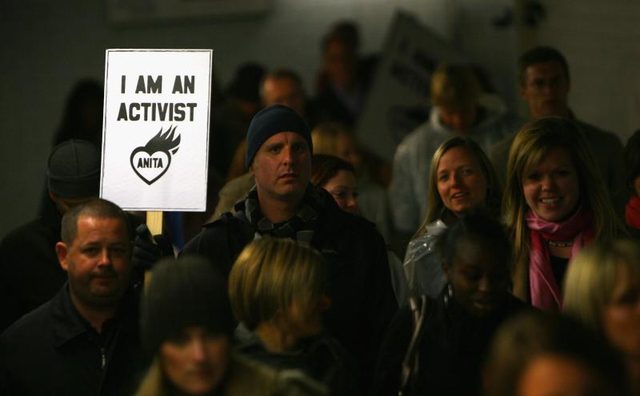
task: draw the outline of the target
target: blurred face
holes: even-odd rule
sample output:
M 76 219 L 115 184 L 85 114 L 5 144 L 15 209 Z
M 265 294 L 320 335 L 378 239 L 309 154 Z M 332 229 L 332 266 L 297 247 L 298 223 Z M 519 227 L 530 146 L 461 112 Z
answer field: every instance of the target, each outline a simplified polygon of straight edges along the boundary
M 568 94 L 570 86 L 561 64 L 555 61 L 551 61 L 531 65 L 525 70 L 524 77 L 521 87 L 521 95 L 528 105 L 531 117 L 535 119 L 548 116 L 559 116 L 564 117 L 568 115 Z
M 307 142 L 300 134 L 293 132 L 280 132 L 267 139 L 257 152 L 251 166 L 255 179 L 259 199 L 296 200 L 301 198 L 310 179 L 311 165 L 311 154 Z
M 80 216 L 77 221 L 77 236 L 70 245 L 60 241 L 56 245 L 56 251 L 61 267 L 67 272 L 70 292 L 74 303 L 90 308 L 115 307 L 123 296 L 129 285 L 131 267 L 130 262 L 130 244 L 125 224 L 120 219 L 85 216 Z
M 297 82 L 292 79 L 284 77 L 286 78 L 268 78 L 264 81 L 262 89 L 263 101 L 265 107 L 277 104 L 281 104 L 291 108 L 304 118 L 305 114 L 305 100 L 304 93 L 301 86 Z
M 337 174 L 322 186 L 326 190 L 331 194 L 340 208 L 351 213 L 358 214 L 359 210 L 357 200 L 358 193 L 357 192 L 357 183 L 355 175 L 352 171 L 341 170 L 336 173 Z
M 322 317 L 323 312 L 329 307 L 329 301 L 327 297 L 322 296 L 309 307 L 295 300 L 291 305 L 286 320 L 286 330 L 291 336 L 292 340 L 298 340 L 320 334 L 323 330 Z
M 557 222 L 565 220 L 576 210 L 580 197 L 579 182 L 576 168 L 568 152 L 562 148 L 553 148 L 545 155 L 538 165 L 525 174 L 523 183 L 523 193 L 528 207 L 541 218 L 548 221 Z
M 627 356 L 637 361 L 640 360 L 640 278 L 631 274 L 627 269 L 621 267 L 618 271 L 614 288 L 609 303 L 604 307 L 602 321 L 604 333 L 614 346 L 615 346 Z
M 494 252 L 490 246 L 483 246 L 478 242 L 474 242 L 463 239 L 458 243 L 456 255 L 451 263 L 444 263 L 443 268 L 451 285 L 455 299 L 472 315 L 480 317 L 493 313 L 502 303 L 509 284 L 509 275 L 506 257 L 502 257 Z
M 484 206 L 487 192 L 487 181 L 476 158 L 471 154 L 469 150 L 463 147 L 454 147 L 446 152 L 440 159 L 436 173 L 437 181 L 437 189 L 445 207 L 456 214 L 460 214 L 467 210 Z
M 446 126 L 456 132 L 463 134 L 467 133 L 471 129 L 475 122 L 476 116 L 476 107 L 472 105 L 471 106 L 457 107 L 438 106 L 438 114 L 441 122 Z
M 331 82 L 342 88 L 346 88 L 351 85 L 354 77 L 355 67 L 355 54 L 344 44 L 338 40 L 332 40 L 326 46 L 324 54 L 324 68 Z
M 335 153 L 336 156 L 352 164 L 357 171 L 359 170 L 362 164 L 362 157 L 356 143 L 355 138 L 351 135 L 347 133 L 340 133 L 337 138 L 336 147 L 337 153 Z
M 182 392 L 191 395 L 203 395 L 208 394 L 218 387 L 225 376 L 229 360 L 231 345 L 229 339 L 226 335 L 210 334 L 204 327 L 194 326 L 185 329 L 180 337 L 165 341 L 161 344 L 159 354 L 160 362 L 163 372 L 171 383 Z
M 590 371 L 580 363 L 572 359 L 554 355 L 543 355 L 533 359 L 523 373 L 518 385 L 517 396 L 586 396 L 595 394 Z

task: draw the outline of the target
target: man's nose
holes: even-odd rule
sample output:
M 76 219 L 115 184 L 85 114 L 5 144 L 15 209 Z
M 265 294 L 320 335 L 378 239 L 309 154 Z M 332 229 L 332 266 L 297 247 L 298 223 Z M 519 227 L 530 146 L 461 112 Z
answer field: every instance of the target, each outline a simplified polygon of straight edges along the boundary
M 99 255 L 99 260 L 98 265 L 110 265 L 111 261 L 111 255 L 109 251 L 109 249 L 105 248 L 103 249 L 102 249 Z
M 480 280 L 478 284 L 478 291 L 483 292 L 491 292 L 493 288 L 493 283 L 491 279 L 487 276 L 483 276 Z
M 285 147 L 282 152 L 283 157 L 283 161 L 286 163 L 291 163 L 293 160 L 293 155 L 294 155 L 293 151 L 291 147 Z

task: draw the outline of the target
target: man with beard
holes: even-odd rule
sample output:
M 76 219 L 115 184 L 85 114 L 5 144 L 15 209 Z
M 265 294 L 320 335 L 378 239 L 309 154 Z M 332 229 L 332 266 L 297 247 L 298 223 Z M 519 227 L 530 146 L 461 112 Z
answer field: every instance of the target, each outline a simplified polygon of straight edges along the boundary
M 138 335 L 137 295 L 131 288 L 131 241 L 126 214 L 116 205 L 106 200 L 94 199 L 70 209 L 62 218 L 61 239 L 54 247 L 61 267 L 67 273 L 68 281 L 54 297 L 10 326 L 0 337 L 0 394 L 15 395 L 70 394 L 103 395 L 131 394 L 137 384 L 137 373 L 142 366 Z

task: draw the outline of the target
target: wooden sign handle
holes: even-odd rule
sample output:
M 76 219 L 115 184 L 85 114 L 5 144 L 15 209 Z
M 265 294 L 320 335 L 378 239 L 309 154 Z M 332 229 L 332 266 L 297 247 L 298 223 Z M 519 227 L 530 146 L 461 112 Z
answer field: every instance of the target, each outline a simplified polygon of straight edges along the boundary
M 159 211 L 148 211 L 146 215 L 146 223 L 152 235 L 158 235 L 162 234 L 163 228 L 163 212 Z
M 163 212 L 159 211 L 148 211 L 146 214 L 146 224 L 149 229 L 152 236 L 162 234 L 163 226 Z M 146 290 L 151 278 L 151 274 L 150 271 L 145 271 L 144 278 L 144 286 L 145 290 Z

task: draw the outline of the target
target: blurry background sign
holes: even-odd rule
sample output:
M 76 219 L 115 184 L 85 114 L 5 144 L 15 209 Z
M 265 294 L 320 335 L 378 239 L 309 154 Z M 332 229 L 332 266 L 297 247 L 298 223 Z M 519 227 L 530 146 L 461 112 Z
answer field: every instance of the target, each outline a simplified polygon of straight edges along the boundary
M 220 17 L 257 14 L 267 11 L 270 7 L 273 0 L 107 0 L 109 17 L 112 22 L 120 23 L 148 21 L 149 22 L 175 20 L 193 18 Z
M 105 97 L 100 196 L 116 203 L 126 210 L 165 211 L 205 211 L 208 161 L 208 133 L 210 109 L 211 72 L 213 57 L 213 50 L 149 50 L 113 49 L 106 52 L 105 73 Z
M 372 87 L 356 130 L 359 140 L 371 151 L 391 162 L 396 147 L 403 138 L 420 124 L 425 121 L 430 107 L 429 100 L 430 75 L 441 61 L 458 62 L 465 62 L 465 57 L 437 34 L 423 25 L 410 14 L 398 12 L 389 30 L 378 68 L 371 87 Z

